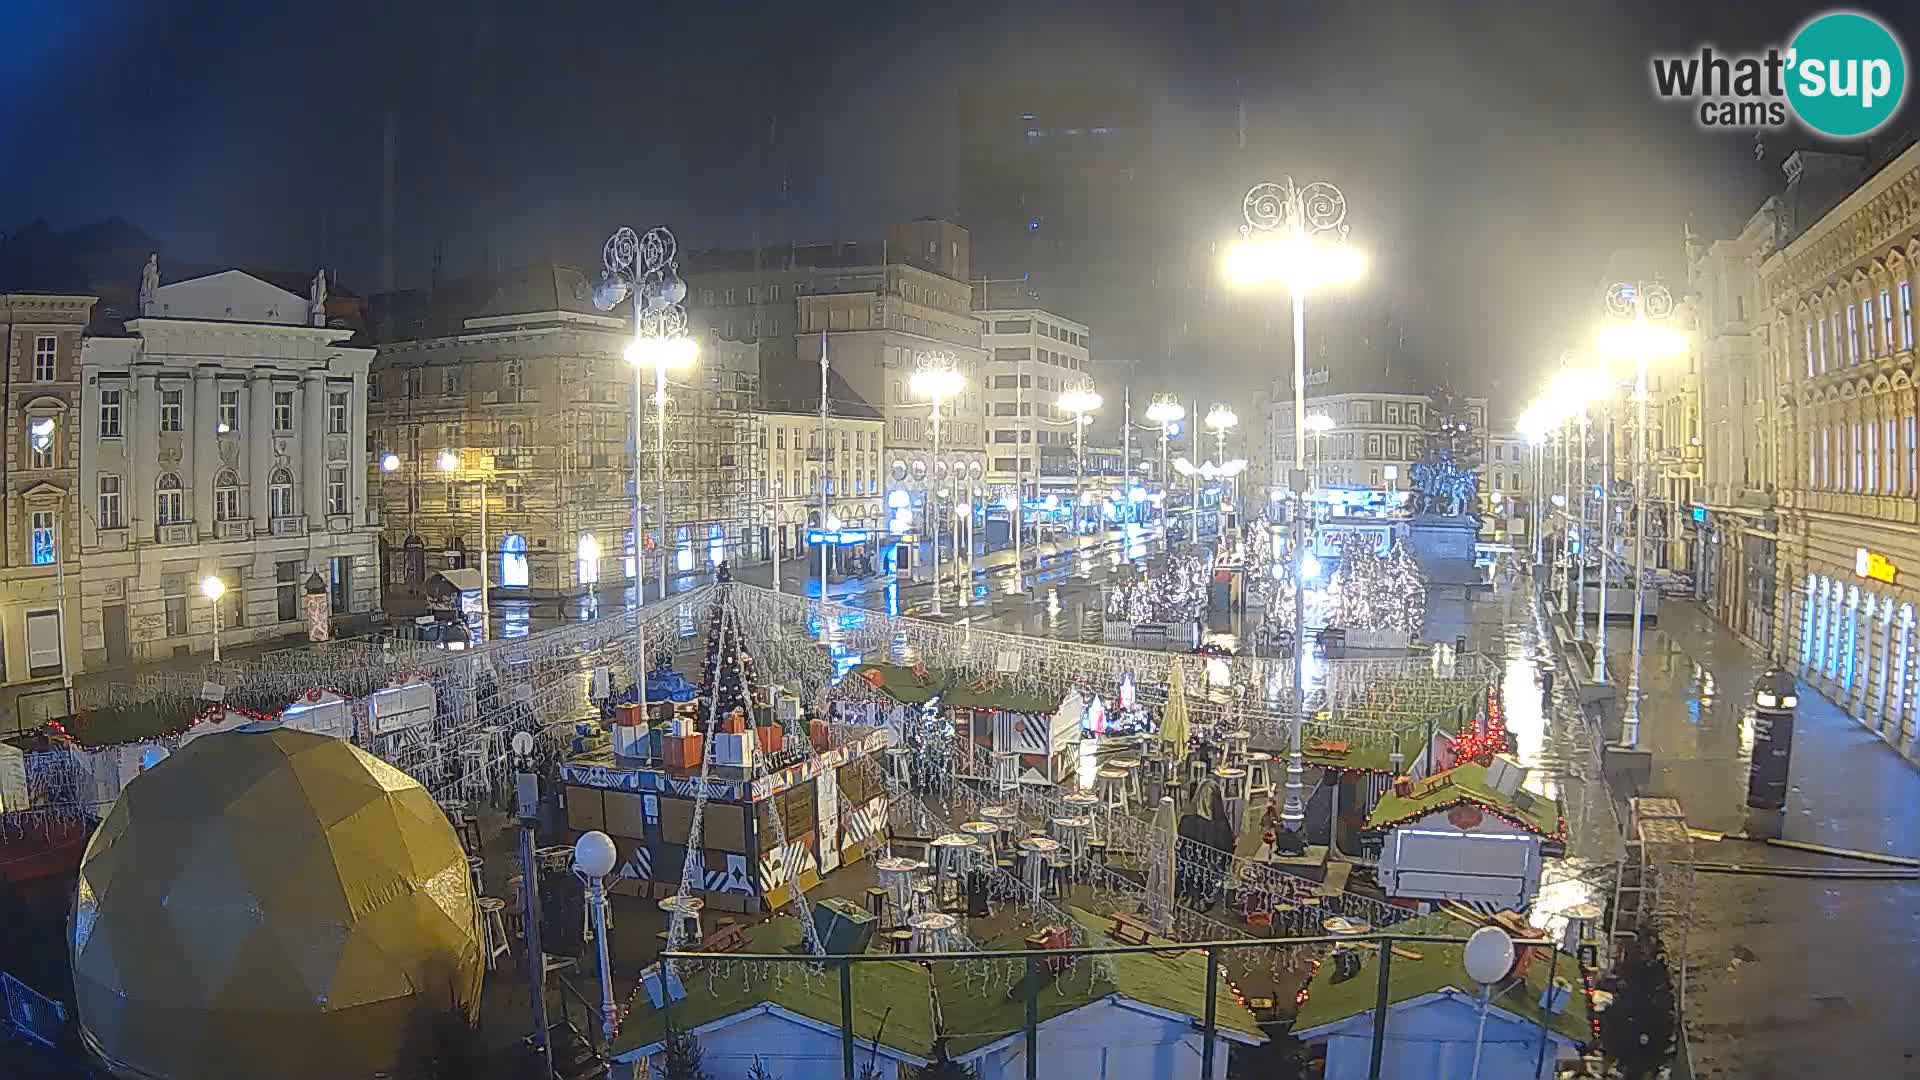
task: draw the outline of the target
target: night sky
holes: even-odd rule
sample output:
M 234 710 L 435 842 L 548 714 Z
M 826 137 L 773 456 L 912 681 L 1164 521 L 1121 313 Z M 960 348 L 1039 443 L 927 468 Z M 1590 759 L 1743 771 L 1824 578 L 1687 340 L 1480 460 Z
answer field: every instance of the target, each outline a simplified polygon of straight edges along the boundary
M 1817 4 L 1119 4 L 717 3 L 675 5 L 484 0 L 305 4 L 15 0 L 0 31 L 0 228 L 44 218 L 62 228 L 118 214 L 161 239 L 167 259 L 298 268 L 327 264 L 358 292 L 381 287 L 382 136 L 391 115 L 396 147 L 395 276 L 403 287 L 444 275 L 545 258 L 590 266 L 614 224 L 671 223 L 686 247 L 878 237 L 886 221 L 955 213 L 955 103 L 960 87 L 1033 78 L 1145 88 L 1154 106 L 1155 167 L 1174 179 L 1165 215 L 1231 236 L 1241 193 L 1212 165 L 1237 136 L 1243 101 L 1249 142 L 1238 158 L 1272 174 L 1334 180 L 1348 192 L 1355 238 L 1374 254 L 1372 278 L 1348 303 L 1391 303 L 1431 361 L 1469 389 L 1529 393 L 1539 367 L 1593 320 L 1605 257 L 1614 249 L 1676 244 L 1686 220 L 1707 237 L 1730 233 L 1780 181 L 1779 161 L 1809 140 L 1797 131 L 1771 133 L 1757 162 L 1752 133 L 1705 134 L 1685 106 L 1656 102 L 1647 75 L 1648 53 L 1781 43 Z M 1866 4 L 1914 45 L 1920 18 L 1894 4 Z M 1247 373 L 1214 369 L 1223 389 Z

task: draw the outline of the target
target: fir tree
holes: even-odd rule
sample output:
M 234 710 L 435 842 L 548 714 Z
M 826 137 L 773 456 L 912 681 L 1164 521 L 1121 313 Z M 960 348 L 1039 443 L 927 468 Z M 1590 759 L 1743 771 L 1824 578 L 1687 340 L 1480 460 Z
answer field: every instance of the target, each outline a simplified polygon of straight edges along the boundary
M 713 610 L 703 665 L 699 694 L 701 698 L 716 701 L 715 717 L 724 717 L 737 708 L 750 713 L 749 698 L 751 660 L 744 647 L 738 626 L 726 626 L 728 621 L 721 607 L 716 605 Z M 726 638 L 723 656 L 722 636 Z M 702 724 L 706 720 L 703 709 Z
M 914 1080 L 978 1080 L 978 1072 L 973 1066 L 942 1059 L 920 1068 L 914 1073 Z
M 704 1050 L 695 1036 L 677 1029 L 669 1029 L 663 1044 L 661 1074 L 662 1080 L 709 1080 L 704 1068 Z
M 760 1056 L 755 1054 L 754 1063 L 747 1075 L 746 1080 L 780 1080 L 777 1075 L 768 1070 Z
M 1599 1015 L 1600 1045 L 1626 1080 L 1650 1080 L 1672 1059 L 1676 1048 L 1676 995 L 1663 944 L 1651 926 L 1643 925 L 1637 935 L 1628 940 L 1610 980 L 1614 997 L 1608 1008 Z

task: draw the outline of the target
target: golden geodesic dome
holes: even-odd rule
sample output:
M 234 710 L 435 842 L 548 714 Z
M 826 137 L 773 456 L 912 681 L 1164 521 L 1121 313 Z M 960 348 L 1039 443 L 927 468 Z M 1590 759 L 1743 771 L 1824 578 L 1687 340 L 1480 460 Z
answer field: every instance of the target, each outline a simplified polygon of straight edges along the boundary
M 81 867 L 69 939 L 80 1025 L 91 1046 L 121 1074 L 177 1080 L 247 1077 L 350 1079 L 396 1070 L 425 1056 L 435 1019 L 449 1012 L 476 1015 L 484 970 L 468 864 L 453 829 L 428 792 L 410 777 L 342 740 L 268 724 L 198 738 L 129 783 L 88 845 Z

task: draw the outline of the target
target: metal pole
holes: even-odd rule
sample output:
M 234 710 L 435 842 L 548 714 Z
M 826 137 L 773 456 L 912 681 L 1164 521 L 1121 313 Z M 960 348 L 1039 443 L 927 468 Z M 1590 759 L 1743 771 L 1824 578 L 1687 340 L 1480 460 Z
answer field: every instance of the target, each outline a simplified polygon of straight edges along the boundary
M 1603 414 L 1603 441 L 1601 449 L 1601 475 L 1600 511 L 1601 521 L 1600 564 L 1600 585 L 1598 609 L 1598 624 L 1595 636 L 1594 677 L 1597 684 L 1605 685 L 1608 681 L 1606 651 L 1612 532 L 1611 523 L 1610 489 L 1613 481 L 1612 458 L 1611 452 L 1614 435 L 1612 422 L 1613 412 L 1610 386 Z
M 1304 713 L 1304 661 L 1307 646 L 1305 639 L 1303 566 L 1310 537 L 1307 504 L 1301 489 L 1304 485 L 1306 442 L 1305 426 L 1304 293 L 1296 288 L 1292 294 L 1294 362 L 1294 470 L 1290 485 L 1294 495 L 1294 546 L 1291 571 L 1294 575 L 1294 605 L 1293 709 L 1289 724 L 1289 751 L 1281 823 L 1288 831 L 1298 831 L 1304 827 L 1304 768 L 1303 745 Z
M 833 459 L 829 421 L 828 376 L 828 333 L 823 329 L 821 337 L 820 381 L 821 389 L 820 412 L 821 468 L 822 482 L 820 492 L 820 527 L 824 539 L 820 547 L 820 596 L 822 601 L 826 601 L 831 545 L 825 538 L 830 531 L 829 521 L 831 516 L 829 492 L 831 487 L 831 472 Z
M 534 818 L 522 817 L 519 826 L 519 856 L 522 868 L 524 924 L 532 1014 L 541 1080 L 551 1080 L 552 1065 L 544 982 L 545 966 L 540 931 L 540 914 L 538 877 L 534 854 Z M 538 809 L 537 776 L 529 771 L 521 771 L 517 785 L 528 787 L 528 808 Z
M 212 608 L 213 626 L 212 651 L 213 663 L 218 666 L 221 662 L 220 641 L 221 623 L 218 597 L 210 598 Z M 62 619 L 61 623 L 63 635 L 62 647 L 63 651 L 62 657 L 63 669 L 65 664 L 64 619 L 65 615 L 64 596 L 64 581 L 61 580 L 61 589 Z
M 1025 1032 L 1026 1044 L 1025 1067 L 1026 1080 L 1038 1080 L 1038 996 L 1041 979 L 1038 961 L 1036 957 L 1028 957 L 1026 966 L 1025 993 Z
M 933 564 L 932 588 L 933 592 L 933 614 L 937 616 L 943 614 L 940 583 L 941 561 L 940 538 L 939 483 L 938 471 L 940 448 L 941 417 L 940 399 L 937 394 L 932 397 L 932 425 L 933 459 L 928 470 L 929 489 L 927 503 L 927 515 L 931 521 Z
M 1634 606 L 1629 684 L 1622 736 L 1624 745 L 1629 748 L 1637 746 L 1639 711 L 1641 645 L 1643 611 L 1645 540 L 1647 525 L 1646 469 L 1647 385 L 1648 359 L 1643 353 L 1637 365 L 1636 380 L 1637 405 L 1636 411 L 1635 510 Z
M 851 960 L 841 959 L 839 966 L 839 980 L 841 1012 L 841 1037 L 843 1072 L 844 1080 L 856 1080 L 855 1065 L 855 1042 L 851 969 Z
M 1202 1031 L 1204 1043 L 1202 1057 L 1201 1080 L 1213 1080 L 1215 1073 L 1215 1047 L 1217 1031 L 1217 987 L 1219 975 L 1218 965 L 1219 961 L 1217 949 L 1210 946 L 1205 950 L 1206 960 L 1206 974 L 1204 1016 Z
M 1370 1060 L 1368 1075 L 1369 1080 L 1381 1080 L 1390 988 L 1390 969 L 1393 952 L 1393 940 L 1380 942 L 1379 955 L 1379 969 L 1373 1020 Z
M 660 597 L 663 601 L 668 594 L 669 532 L 666 473 L 667 463 L 666 377 L 664 364 L 655 364 L 657 439 L 657 489 L 659 506 L 657 514 L 660 530 Z
M 479 479 L 479 488 L 481 508 L 480 522 L 482 595 L 481 600 L 483 619 L 483 639 L 489 639 L 491 634 L 490 601 L 489 561 L 491 556 L 488 532 L 488 508 L 486 479 L 483 474 Z
M 1587 560 L 1588 534 L 1587 526 L 1588 478 L 1587 446 L 1589 431 L 1588 420 L 1583 407 L 1578 420 L 1580 439 L 1578 472 L 1580 480 L 1579 523 L 1578 582 L 1576 588 L 1576 607 L 1575 640 L 1585 640 L 1585 568 Z M 1567 509 L 1572 510 L 1571 503 Z
M 602 1028 L 607 1046 L 611 1047 L 617 1031 L 617 1010 L 614 999 L 611 977 L 608 945 L 605 927 L 606 897 L 603 878 L 592 878 L 590 886 L 601 993 Z
M 633 368 L 634 382 L 634 436 L 633 533 L 635 632 L 635 675 L 637 699 L 643 719 L 648 716 L 646 685 L 648 661 L 640 609 L 644 606 L 644 531 L 641 476 L 644 382 L 641 370 L 637 365 Z M 774 587 L 778 588 L 777 563 Z M 640 322 L 636 315 L 636 339 Z
M 1491 984 L 1485 984 L 1483 988 L 1483 995 L 1469 1080 L 1478 1080 L 1478 1072 L 1481 1060 L 1486 1022 L 1490 1004 Z
M 1554 1001 L 1554 980 L 1557 973 L 1557 963 L 1560 950 L 1557 945 L 1552 948 L 1547 983 L 1547 1003 L 1549 1007 L 1542 1010 L 1539 1024 L 1540 1028 L 1533 1075 L 1538 1077 L 1543 1069 L 1548 1038 L 1549 1022 L 1553 1014 L 1551 1007 Z
M 1559 516 L 1562 529 L 1560 562 L 1561 568 L 1561 584 L 1560 607 L 1563 616 L 1571 614 L 1572 563 L 1570 518 L 1572 502 L 1571 496 L 1572 460 L 1570 444 L 1572 436 L 1572 421 L 1570 417 L 1563 425 L 1561 436 L 1560 453 L 1563 484 L 1563 502 Z

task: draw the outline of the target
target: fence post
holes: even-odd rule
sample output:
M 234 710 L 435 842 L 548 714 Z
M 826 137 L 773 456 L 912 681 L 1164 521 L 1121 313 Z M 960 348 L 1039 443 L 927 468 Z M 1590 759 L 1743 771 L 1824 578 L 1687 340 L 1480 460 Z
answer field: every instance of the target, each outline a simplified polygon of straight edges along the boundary
M 1383 1062 L 1384 1046 L 1390 985 L 1390 969 L 1395 939 L 1387 938 L 1380 943 L 1379 966 L 1376 999 L 1373 1016 L 1372 1042 L 1368 1080 L 1380 1080 Z
M 840 962 L 841 1030 L 844 1080 L 855 1080 L 855 1039 L 853 1025 L 853 1004 L 851 974 L 852 960 L 843 958 Z
M 1206 961 L 1206 976 L 1203 1033 L 1204 1044 L 1202 1054 L 1202 1080 L 1213 1080 L 1215 1073 L 1215 1054 L 1217 1023 L 1217 986 L 1219 975 L 1219 960 L 1217 947 L 1210 946 L 1205 949 Z
M 1037 1055 L 1038 998 L 1040 983 L 1040 970 L 1037 958 L 1029 956 L 1027 960 L 1025 1003 L 1026 1007 L 1025 1025 L 1026 1043 L 1026 1080 L 1038 1080 Z

